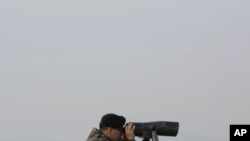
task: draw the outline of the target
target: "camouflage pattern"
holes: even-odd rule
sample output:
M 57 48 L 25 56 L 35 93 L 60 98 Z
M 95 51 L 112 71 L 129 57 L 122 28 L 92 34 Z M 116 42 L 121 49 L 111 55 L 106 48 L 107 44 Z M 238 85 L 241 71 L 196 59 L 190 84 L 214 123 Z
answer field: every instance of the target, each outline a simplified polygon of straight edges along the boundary
M 87 141 L 110 141 L 107 136 L 102 133 L 101 131 L 96 128 L 93 128 L 88 137 L 86 140 Z

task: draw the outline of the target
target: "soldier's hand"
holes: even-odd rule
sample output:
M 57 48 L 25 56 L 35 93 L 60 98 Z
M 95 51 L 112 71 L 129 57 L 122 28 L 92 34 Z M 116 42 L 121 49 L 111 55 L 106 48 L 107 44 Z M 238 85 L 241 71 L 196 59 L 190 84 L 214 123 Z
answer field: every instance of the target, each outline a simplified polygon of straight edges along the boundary
M 134 131 L 135 127 L 132 123 L 128 123 L 127 125 L 126 123 L 125 130 L 125 134 L 126 140 L 130 141 L 135 140 L 135 136 Z

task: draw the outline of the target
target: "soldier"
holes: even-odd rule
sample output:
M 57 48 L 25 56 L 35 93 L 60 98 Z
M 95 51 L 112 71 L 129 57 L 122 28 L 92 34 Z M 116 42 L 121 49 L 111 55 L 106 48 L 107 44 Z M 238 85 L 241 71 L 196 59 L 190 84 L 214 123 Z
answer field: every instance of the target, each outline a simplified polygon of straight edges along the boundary
M 111 113 L 104 115 L 101 120 L 99 125 L 99 129 L 95 128 L 93 128 L 88 137 L 86 141 L 127 141 L 135 141 L 135 136 L 134 132 L 135 126 L 131 123 L 124 124 L 126 123 L 126 119 L 122 116 L 121 116 Z

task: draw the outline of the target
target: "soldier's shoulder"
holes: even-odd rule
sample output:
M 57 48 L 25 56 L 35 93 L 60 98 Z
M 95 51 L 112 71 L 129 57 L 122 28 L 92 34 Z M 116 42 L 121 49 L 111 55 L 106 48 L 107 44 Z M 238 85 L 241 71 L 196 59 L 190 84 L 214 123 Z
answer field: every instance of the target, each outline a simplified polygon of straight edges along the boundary
M 96 128 L 93 128 L 89 135 L 89 136 L 86 141 L 109 141 L 109 140 L 101 131 Z

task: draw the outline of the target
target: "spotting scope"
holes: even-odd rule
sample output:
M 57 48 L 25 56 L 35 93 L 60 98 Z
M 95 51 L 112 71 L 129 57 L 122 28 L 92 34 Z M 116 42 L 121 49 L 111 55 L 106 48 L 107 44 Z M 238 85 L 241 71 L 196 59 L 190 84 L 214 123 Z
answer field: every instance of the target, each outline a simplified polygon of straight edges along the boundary
M 177 136 L 179 128 L 179 124 L 178 122 L 160 121 L 154 121 L 150 122 L 132 122 L 135 127 L 134 133 L 135 131 L 135 136 L 146 138 L 152 138 L 154 135 L 154 133 L 157 137 L 157 135 L 164 136 Z

